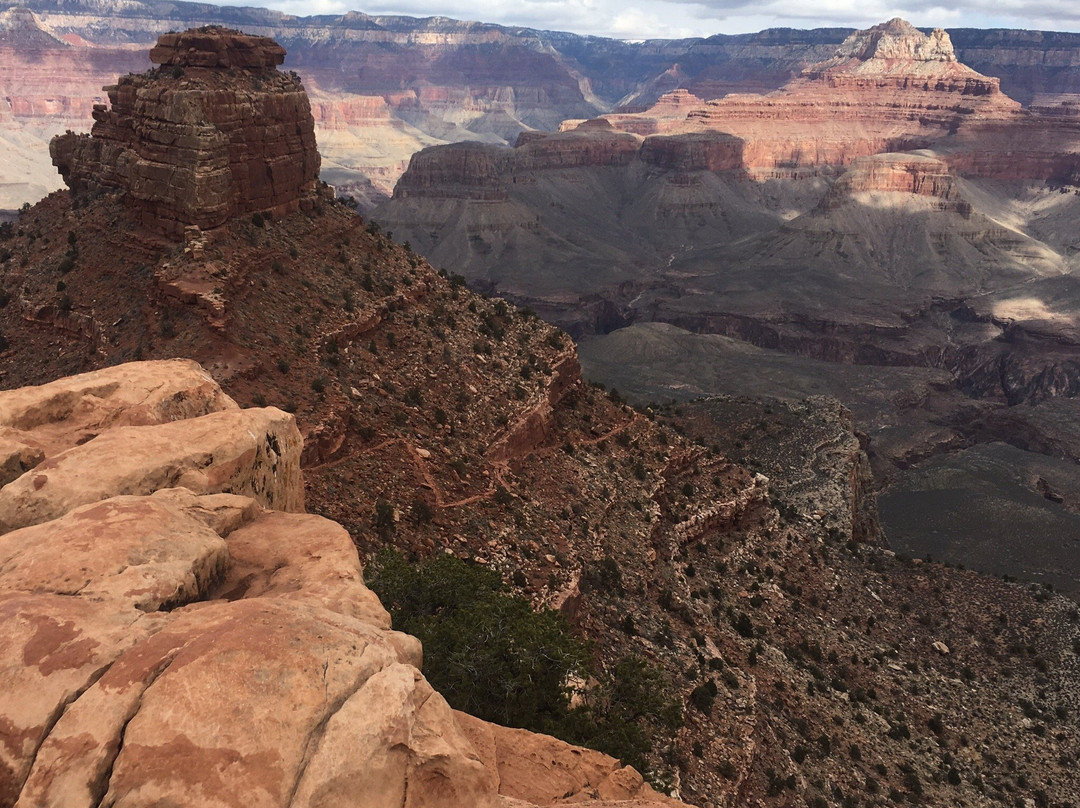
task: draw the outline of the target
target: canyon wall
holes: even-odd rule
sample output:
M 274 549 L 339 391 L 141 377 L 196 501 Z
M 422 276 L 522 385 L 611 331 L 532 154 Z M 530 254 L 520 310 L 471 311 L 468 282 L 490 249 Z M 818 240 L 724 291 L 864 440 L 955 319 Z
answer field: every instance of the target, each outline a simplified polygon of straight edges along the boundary
M 828 59 L 851 31 L 840 29 L 766 31 L 756 34 L 635 43 L 434 18 L 378 17 L 352 12 L 339 16 L 296 17 L 258 8 L 225 8 L 187 3 L 34 0 L 18 5 L 0 3 L 0 135 L 12 156 L 0 177 L 0 207 L 13 208 L 57 187 L 41 145 L 56 133 L 88 127 L 93 106 L 106 100 L 101 90 L 117 74 L 145 69 L 144 49 L 166 30 L 205 25 L 225 25 L 278 40 L 290 52 L 285 66 L 298 71 L 311 95 L 323 158 L 323 178 L 370 205 L 390 195 L 411 154 L 426 146 L 463 140 L 512 143 L 522 131 L 556 129 L 563 120 L 588 118 L 617 108 L 640 112 L 671 91 L 683 89 L 706 101 L 731 94 L 772 92 L 798 77 L 806 67 Z M 1032 32 L 959 30 L 956 60 L 1000 81 L 1003 92 L 1021 102 L 1055 105 L 1080 91 L 1080 35 Z

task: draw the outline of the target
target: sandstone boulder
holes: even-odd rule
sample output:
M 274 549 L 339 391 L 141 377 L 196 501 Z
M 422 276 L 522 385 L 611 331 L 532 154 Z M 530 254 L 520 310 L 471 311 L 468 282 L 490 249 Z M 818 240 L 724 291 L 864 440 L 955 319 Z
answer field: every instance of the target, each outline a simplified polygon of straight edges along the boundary
M 40 447 L 30 445 L 12 434 L 10 430 L 0 430 L 0 487 L 15 479 L 41 462 L 46 455 Z
M 455 712 L 459 725 L 488 768 L 497 773 L 499 795 L 506 798 L 540 806 L 569 803 L 601 801 L 617 803 L 633 801 L 652 804 L 683 805 L 663 797 L 646 784 L 638 772 L 599 752 L 570 745 L 549 736 L 495 725 L 460 712 Z
M 309 749 L 324 724 L 366 680 L 398 660 L 397 651 L 380 629 L 308 604 L 259 598 L 189 607 L 177 612 L 168 626 L 123 655 L 62 716 L 43 745 L 22 794 L 20 805 L 94 806 L 104 791 L 106 804 L 121 806 L 175 804 L 214 806 L 286 806 Z M 361 769 L 366 761 L 354 759 L 354 765 Z
M 486 808 L 496 803 L 496 773 L 482 762 L 469 743 L 444 699 L 431 688 L 416 669 L 405 665 L 391 665 L 373 676 L 332 716 L 297 789 L 294 804 L 301 807 L 354 805 L 357 795 L 364 794 L 363 803 L 367 808 L 452 808 L 459 806 Z
M 182 489 L 145 496 L 121 496 L 78 507 L 55 520 L 15 530 L 0 536 L 0 585 L 7 591 L 84 597 L 97 601 L 112 601 L 117 609 L 128 607 L 144 612 L 165 610 L 204 598 L 211 585 L 221 579 L 230 560 L 221 532 L 192 512 L 202 499 Z M 256 508 L 252 500 L 233 496 L 237 516 L 252 515 Z
M 39 457 L 36 462 L 28 458 L 22 461 L 27 468 L 44 458 L 91 439 L 104 430 L 118 426 L 157 424 L 191 418 L 237 407 L 203 368 L 191 360 L 175 359 L 129 363 L 61 379 L 45 385 L 0 391 L 0 467 L 17 471 L 14 461 L 5 460 L 20 451 Z M 10 481 L 0 476 L 0 485 Z
M 114 603 L 58 595 L 9 592 L 0 587 L 0 662 L 0 807 L 14 804 L 41 744 L 67 706 L 77 699 L 123 652 L 159 628 L 164 615 L 148 616 L 134 609 L 118 609 Z
M 338 524 L 314 515 L 277 512 L 268 512 L 227 536 L 227 543 L 231 566 L 225 579 L 217 591 L 217 596 L 229 599 L 267 597 L 307 601 L 384 628 L 390 628 L 390 617 L 377 598 L 364 584 L 355 548 L 347 531 Z M 416 665 L 421 664 L 417 647 Z
M 148 494 L 163 488 L 182 486 L 198 493 L 232 493 L 251 496 L 265 506 L 293 511 L 303 509 L 303 493 L 299 463 L 302 441 L 292 416 L 273 408 L 223 411 L 183 421 L 144 427 L 119 427 L 48 459 L 0 490 L 0 533 L 54 519 L 79 506 L 118 495 Z

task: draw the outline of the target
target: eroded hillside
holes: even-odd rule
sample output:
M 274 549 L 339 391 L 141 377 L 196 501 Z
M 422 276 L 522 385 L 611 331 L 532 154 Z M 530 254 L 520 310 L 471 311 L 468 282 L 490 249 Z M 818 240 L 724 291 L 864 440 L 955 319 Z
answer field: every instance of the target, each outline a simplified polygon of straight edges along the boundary
M 887 512 L 898 543 L 991 572 L 1029 575 L 1075 589 L 1074 507 L 1080 483 L 1070 460 L 1079 454 L 1072 427 L 1080 381 L 1077 344 L 1080 290 L 1075 280 L 1078 124 L 1064 109 L 1024 110 L 1000 90 L 1000 81 L 962 64 L 945 31 L 925 35 L 899 19 L 850 36 L 833 54 L 771 94 L 732 94 L 709 102 L 679 89 L 648 109 L 607 114 L 591 121 L 566 121 L 559 133 L 523 135 L 514 148 L 461 144 L 430 148 L 415 156 L 391 199 L 374 213 L 438 264 L 458 267 L 474 286 L 532 307 L 580 338 L 588 377 L 633 393 L 639 403 L 713 393 L 790 396 L 819 393 L 840 396 L 872 439 L 869 447 L 880 482 L 903 494 Z M 969 541 L 964 520 L 938 519 L 966 496 L 992 504 L 976 510 L 974 531 L 998 535 L 1008 551 Z M 941 462 L 948 468 L 909 475 L 911 466 Z M 959 486 L 965 493 L 953 500 L 938 491 Z

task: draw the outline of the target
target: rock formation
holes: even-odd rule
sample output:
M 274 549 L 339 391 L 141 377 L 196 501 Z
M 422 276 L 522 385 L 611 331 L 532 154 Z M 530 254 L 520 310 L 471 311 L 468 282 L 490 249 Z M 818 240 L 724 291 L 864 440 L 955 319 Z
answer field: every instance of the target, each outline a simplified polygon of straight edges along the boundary
M 226 24 L 276 39 L 290 49 L 287 65 L 300 73 L 310 95 L 323 159 L 324 179 L 372 205 L 391 194 L 412 153 L 435 144 L 477 139 L 512 144 L 521 131 L 554 129 L 562 120 L 587 118 L 617 108 L 643 110 L 671 91 L 686 91 L 705 101 L 736 93 L 770 93 L 806 68 L 830 58 L 850 31 L 845 29 L 787 30 L 662 42 L 633 43 L 455 21 L 442 18 L 373 17 L 353 12 L 340 16 L 298 18 L 263 9 L 223 12 L 210 5 L 179 2 L 165 6 L 140 0 L 72 6 L 47 0 L 25 0 L 26 9 L 0 13 L 0 133 L 11 159 L 0 169 L 0 208 L 16 208 L 58 186 L 39 144 L 66 129 L 81 131 L 90 125 L 92 104 L 105 102 L 99 88 L 118 74 L 146 69 L 142 54 L 168 28 Z M 1001 78 L 1003 91 L 1025 105 L 1049 103 L 1080 90 L 1080 37 L 1074 33 L 952 30 L 958 60 L 985 75 Z
M 660 169 L 684 172 L 702 171 L 717 172 L 742 170 L 745 166 L 743 157 L 744 141 L 735 136 L 720 132 L 701 132 L 681 135 L 651 135 L 645 139 L 638 155 L 642 162 Z
M 916 28 L 900 18 L 895 18 L 887 22 L 855 33 L 845 39 L 832 58 L 809 68 L 806 74 L 815 77 L 833 74 L 841 76 L 862 73 L 875 76 L 890 72 L 900 75 L 911 75 L 912 68 L 937 81 L 943 79 L 942 66 L 946 68 L 945 76 L 952 72 L 968 77 L 971 73 L 958 62 L 949 36 L 943 29 L 934 29 L 929 36 L 923 35 Z M 973 85 L 977 91 L 989 92 L 997 86 L 993 81 Z M 890 67 L 882 71 L 882 63 Z
M 971 205 L 963 198 L 955 175 L 951 173 L 946 162 L 929 154 L 911 153 L 883 153 L 857 159 L 837 180 L 822 201 L 822 205 L 835 207 L 859 194 L 871 194 L 877 192 L 904 194 L 936 199 L 940 210 L 956 210 L 962 213 L 970 213 Z
M 637 154 L 640 143 L 639 139 L 627 133 L 614 131 L 608 122 L 601 119 L 582 123 L 574 129 L 557 133 L 522 133 L 513 150 L 468 142 L 430 148 L 418 153 L 410 162 L 410 169 L 395 188 L 395 196 L 403 199 L 412 196 L 447 196 L 492 201 L 508 199 L 503 182 L 531 181 L 531 172 L 572 170 L 582 168 L 627 166 Z
M 513 150 L 475 144 L 459 144 L 427 150 L 416 155 L 394 193 L 399 200 L 420 193 L 433 197 L 496 200 L 508 199 L 508 184 L 535 181 L 530 173 L 567 167 L 628 166 L 633 158 L 664 172 L 744 172 L 759 180 L 798 176 L 851 164 L 854 160 L 881 153 L 907 151 L 954 140 L 974 130 L 968 142 L 988 140 L 976 126 L 1029 131 L 1018 105 L 1000 91 L 998 79 L 982 76 L 957 61 L 947 34 L 940 29 L 927 36 L 900 19 L 849 36 L 830 59 L 805 69 L 802 76 L 770 95 L 732 95 L 705 103 L 684 90 L 675 90 L 646 111 L 611 113 L 591 122 L 565 121 L 559 134 L 523 133 Z M 1071 163 L 1069 140 L 1056 139 L 1057 162 L 1042 172 L 1062 174 Z M 967 150 L 957 145 L 956 164 L 971 167 Z M 646 137 L 643 143 L 628 136 Z
M 216 28 L 162 35 L 150 58 L 161 67 L 144 74 L 125 76 L 107 90 L 111 107 L 95 106 L 92 135 L 67 134 L 56 138 L 49 147 L 54 163 L 74 193 L 123 191 L 144 226 L 176 235 L 188 224 L 211 229 L 238 215 L 260 211 L 276 217 L 299 209 L 303 198 L 313 193 L 320 163 L 308 99 L 297 76 L 275 70 L 284 60 L 285 50 L 269 39 Z
M 5 439 L 41 448 L 41 462 L 1 488 L 0 565 L 0 633 L 6 653 L 0 664 L 0 806 L 156 805 L 165 802 L 227 806 L 342 805 L 436 807 L 551 805 L 569 795 L 605 806 L 670 804 L 610 757 L 525 732 L 505 730 L 452 711 L 420 674 L 421 649 L 416 639 L 390 630 L 389 616 L 363 582 L 356 551 L 346 530 L 322 517 L 271 508 L 298 505 L 300 443 L 291 418 L 270 409 L 270 420 L 287 419 L 287 429 L 273 433 L 255 424 L 263 411 L 238 409 L 195 363 L 177 360 L 124 365 L 39 387 L 0 392 L 0 419 Z M 59 502 L 36 481 L 62 467 L 96 487 L 88 495 Z M 137 456 L 150 483 L 135 493 L 108 467 Z M 26 497 L 49 505 L 27 507 L 41 517 L 13 524 L 10 496 L 26 482 Z M 177 456 L 201 455 L 197 474 L 220 482 L 194 485 Z
M 1020 106 L 1000 91 L 998 79 L 982 76 L 956 60 L 948 35 L 939 29 L 927 36 L 900 19 L 849 36 L 832 58 L 807 68 L 799 79 L 766 96 L 730 95 L 687 111 L 681 119 L 670 114 L 669 104 L 657 105 L 656 112 L 608 116 L 615 126 L 644 134 L 717 131 L 733 134 L 744 140 L 743 157 L 745 166 L 766 176 L 802 168 L 826 165 L 846 165 L 856 158 L 885 151 L 902 151 L 927 146 L 974 121 L 1014 118 Z

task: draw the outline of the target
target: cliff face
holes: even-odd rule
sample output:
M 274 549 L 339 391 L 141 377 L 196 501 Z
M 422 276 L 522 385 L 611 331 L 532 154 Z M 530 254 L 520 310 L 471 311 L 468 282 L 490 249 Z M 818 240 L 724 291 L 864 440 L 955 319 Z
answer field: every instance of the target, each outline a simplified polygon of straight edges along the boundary
M 934 199 L 940 210 L 953 210 L 969 215 L 972 207 L 963 197 L 956 178 L 945 161 L 925 154 L 913 153 L 884 153 L 858 159 L 837 180 L 822 201 L 822 206 L 835 207 L 850 201 L 857 195 L 878 192 L 904 194 Z
M 984 76 L 958 62 L 947 34 L 940 29 L 927 36 L 900 19 L 849 36 L 830 59 L 806 68 L 801 77 L 768 96 L 735 95 L 704 104 L 680 120 L 661 114 L 656 117 L 655 132 L 719 130 L 744 138 L 744 166 L 774 174 L 778 171 L 826 165 L 848 165 L 853 159 L 885 151 L 901 151 L 928 145 L 977 121 L 1013 119 L 1020 106 L 1001 92 L 998 80 Z M 640 115 L 652 118 L 651 111 Z
M 508 199 L 505 183 L 532 182 L 537 172 L 569 172 L 582 168 L 624 167 L 630 164 L 639 151 L 640 139 L 627 133 L 614 131 L 605 120 L 580 124 L 576 129 L 558 133 L 522 133 L 513 149 L 474 143 L 451 144 L 424 150 L 410 159 L 410 168 L 395 188 L 395 197 L 401 199 L 420 196 L 500 201 Z
M 846 166 L 870 155 L 950 143 L 972 130 L 969 142 L 995 140 L 989 131 L 1037 131 L 1038 126 L 1020 114 L 1019 105 L 1000 92 L 997 79 L 982 76 L 957 61 L 947 34 L 940 30 L 926 36 L 903 21 L 897 20 L 849 36 L 831 58 L 806 69 L 802 76 L 767 96 L 733 95 L 706 103 L 684 90 L 673 91 L 646 111 L 611 113 L 591 122 L 566 121 L 558 134 L 529 133 L 520 137 L 513 151 L 473 144 L 418 154 L 399 184 L 396 196 L 403 198 L 421 184 L 427 194 L 454 197 L 454 188 L 471 187 L 475 198 L 502 198 L 506 183 L 523 181 L 521 174 L 570 167 L 628 165 L 632 159 L 665 172 L 744 171 L 763 181 Z M 1017 155 L 1004 170 L 1042 176 L 1062 169 Z M 1072 161 L 1068 134 L 1056 140 L 1059 165 Z M 976 174 L 974 163 L 956 153 L 957 167 Z M 439 171 L 447 172 L 443 190 L 439 192 Z M 1073 132 L 1067 124 L 1058 126 L 1058 132 Z M 627 135 L 647 136 L 643 144 Z
M 1027 106 L 1037 103 L 1038 99 L 1073 95 L 1077 93 L 1077 82 L 1080 76 L 1080 35 L 1075 33 L 1021 30 L 1005 30 L 953 29 L 950 34 L 959 59 L 981 73 L 1000 78 L 1004 92 Z
M 184 226 L 216 227 L 235 215 L 257 211 L 279 216 L 298 209 L 304 196 L 313 194 L 319 163 L 309 102 L 298 79 L 274 69 L 284 60 L 284 50 L 270 40 L 218 29 L 161 36 L 150 58 L 162 67 L 145 74 L 125 77 L 107 89 L 111 108 L 94 107 L 95 126 L 90 136 L 69 134 L 56 137 L 49 148 L 55 165 L 75 194 L 121 190 L 146 226 L 167 232 L 180 233 Z
M 745 169 L 743 156 L 744 140 L 725 133 L 712 132 L 681 135 L 661 136 L 657 135 L 646 138 L 638 155 L 642 162 L 663 170 L 720 172 Z

